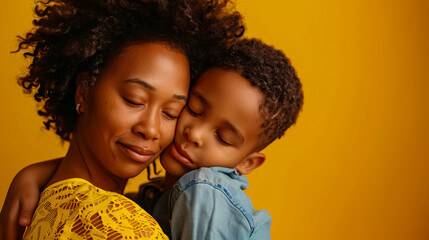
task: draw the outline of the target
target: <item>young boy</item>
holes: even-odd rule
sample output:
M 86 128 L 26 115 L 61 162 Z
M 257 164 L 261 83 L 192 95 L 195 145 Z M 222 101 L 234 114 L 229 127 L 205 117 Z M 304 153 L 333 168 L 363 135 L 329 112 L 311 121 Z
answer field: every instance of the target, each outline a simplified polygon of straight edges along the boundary
M 245 176 L 264 163 L 265 157 L 260 151 L 277 138 L 281 137 L 287 128 L 295 122 L 302 105 L 303 99 L 301 84 L 288 60 L 283 53 L 257 40 L 248 40 L 244 39 L 236 43 L 227 50 L 213 59 L 210 69 L 202 74 L 190 92 L 185 110 L 180 115 L 176 129 L 175 141 L 161 154 L 161 163 L 166 171 L 165 185 L 167 188 L 175 183 L 171 192 L 169 201 L 172 239 L 270 239 L 271 216 L 264 210 L 255 211 L 250 200 L 243 191 L 249 184 Z
M 168 219 L 171 223 L 171 239 L 270 239 L 271 216 L 264 210 L 255 211 L 250 200 L 243 191 L 249 186 L 246 176 L 265 161 L 265 157 L 260 151 L 277 138 L 281 137 L 287 129 L 295 122 L 303 102 L 301 84 L 288 60 L 282 52 L 254 39 L 244 39 L 225 49 L 219 49 L 209 64 L 210 69 L 205 72 L 191 89 L 186 106 L 179 117 L 174 141 L 161 155 L 161 163 L 166 171 L 164 189 L 172 189 L 150 204 L 147 198 L 155 198 L 143 186 L 137 200 L 163 227 L 164 231 L 168 234 Z

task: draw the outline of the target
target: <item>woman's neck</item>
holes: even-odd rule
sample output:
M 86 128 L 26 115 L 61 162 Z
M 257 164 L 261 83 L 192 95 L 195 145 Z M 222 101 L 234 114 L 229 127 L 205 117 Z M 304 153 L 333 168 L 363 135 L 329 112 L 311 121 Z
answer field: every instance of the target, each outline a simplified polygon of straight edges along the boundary
M 72 139 L 67 153 L 56 172 L 46 186 L 48 186 L 59 181 L 71 178 L 81 178 L 87 180 L 97 187 L 107 191 L 117 192 L 122 195 L 128 179 L 119 178 L 110 173 L 107 169 L 88 154 L 88 151 L 79 144 L 77 137 Z
M 173 186 L 177 181 L 178 180 L 181 178 L 176 176 L 171 175 L 167 172 L 166 171 L 165 178 L 164 188 L 167 190 L 173 187 Z

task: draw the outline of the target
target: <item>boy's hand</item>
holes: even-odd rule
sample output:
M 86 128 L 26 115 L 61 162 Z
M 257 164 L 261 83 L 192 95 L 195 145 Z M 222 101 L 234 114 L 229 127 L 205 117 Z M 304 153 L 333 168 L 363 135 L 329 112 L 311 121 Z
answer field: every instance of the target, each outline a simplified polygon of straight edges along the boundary
M 53 160 L 37 163 L 26 167 L 19 172 L 15 177 L 10 186 L 0 214 L 0 240 L 10 240 L 21 239 L 25 230 L 25 227 L 29 225 L 38 202 L 40 193 L 44 186 L 55 172 L 61 162 L 61 158 Z
M 0 239 L 10 240 L 21 239 L 25 229 L 25 227 L 29 225 L 38 201 L 40 192 L 38 184 L 28 176 L 27 169 L 23 168 L 15 177 L 10 186 L 0 214 Z

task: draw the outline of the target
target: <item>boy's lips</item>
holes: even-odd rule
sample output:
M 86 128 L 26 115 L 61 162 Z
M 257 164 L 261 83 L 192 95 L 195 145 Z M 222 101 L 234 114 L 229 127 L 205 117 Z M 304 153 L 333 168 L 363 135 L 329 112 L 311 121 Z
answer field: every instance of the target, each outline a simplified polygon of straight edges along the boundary
M 178 161 L 183 165 L 188 166 L 190 166 L 194 164 L 193 162 L 189 156 L 181 147 L 181 146 L 173 142 L 172 146 L 171 147 L 171 155 Z

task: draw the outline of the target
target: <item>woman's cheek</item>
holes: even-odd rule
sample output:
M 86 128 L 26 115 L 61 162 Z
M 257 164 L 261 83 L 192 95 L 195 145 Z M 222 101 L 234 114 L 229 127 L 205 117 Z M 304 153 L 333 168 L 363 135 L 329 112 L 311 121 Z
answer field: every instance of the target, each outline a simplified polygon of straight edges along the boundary
M 161 130 L 163 134 L 159 135 L 161 136 L 160 142 L 162 142 L 161 147 L 162 147 L 161 151 L 165 149 L 173 140 L 175 135 L 175 131 L 177 122 L 177 120 L 175 121 L 168 121 L 163 127 L 162 125 L 160 130 Z

